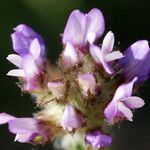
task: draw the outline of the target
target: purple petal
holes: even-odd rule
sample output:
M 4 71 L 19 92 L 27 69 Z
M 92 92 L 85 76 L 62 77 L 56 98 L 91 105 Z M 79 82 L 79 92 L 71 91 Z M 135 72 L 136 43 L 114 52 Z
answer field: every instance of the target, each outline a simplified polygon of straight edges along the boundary
M 88 94 L 90 94 L 94 95 L 96 92 L 96 81 L 93 75 L 93 74 L 88 73 L 86 74 L 81 74 L 81 72 L 78 76 L 78 79 L 79 85 L 82 90 L 83 95 L 88 96 Z
M 34 39 L 31 43 L 30 46 L 30 50 L 29 48 L 31 55 L 32 53 L 32 55 L 35 61 L 36 60 L 37 60 L 40 55 L 41 51 L 40 43 L 39 43 L 38 39 Z
M 11 120 L 8 122 L 9 126 L 10 133 L 11 132 L 17 134 L 21 134 L 34 133 L 39 132 L 38 129 L 38 121 L 36 119 L 32 118 L 18 118 Z
M 58 98 L 60 98 L 64 96 L 65 92 L 65 87 L 64 83 L 58 82 L 48 82 L 48 87 L 49 91 L 51 91 L 53 95 L 57 97 Z
M 112 123 L 113 123 L 115 117 L 116 117 L 118 109 L 117 104 L 116 102 L 112 102 L 105 108 L 104 113 L 104 115 L 107 120 L 108 121 Z
M 118 108 L 118 112 L 121 112 L 123 116 L 124 116 L 130 121 L 132 121 L 133 115 L 132 111 L 121 102 L 118 102 L 117 104 Z
M 123 102 L 128 108 L 133 109 L 139 108 L 144 106 L 145 102 L 144 104 L 144 100 L 139 97 L 135 96 L 131 96 L 133 97 L 129 97 L 123 100 Z
M 105 147 L 110 145 L 112 141 L 112 137 L 111 137 L 107 135 L 102 134 L 100 131 L 96 130 L 97 131 L 91 131 L 93 132 L 86 133 L 85 138 L 85 143 L 87 144 L 91 144 L 94 148 L 98 148 Z
M 70 131 L 74 128 L 80 128 L 83 122 L 83 118 L 78 114 L 76 113 L 72 106 L 67 104 L 65 107 L 62 117 L 60 123 L 63 128 L 66 129 L 70 130 Z
M 21 77 L 25 77 L 25 73 L 23 69 L 12 69 L 14 70 L 10 70 L 7 74 L 9 76 Z
M 122 66 L 124 75 L 127 80 L 132 80 L 136 75 L 138 78 L 138 82 L 140 82 L 148 79 L 148 78 L 150 71 L 150 49 L 148 43 L 148 41 L 144 40 L 140 40 L 142 41 L 138 41 L 133 44 L 127 49 L 126 49 L 124 53 L 125 57 L 120 60 L 120 62 Z
M 19 25 L 15 28 L 14 29 L 15 32 L 11 35 L 12 40 L 13 44 L 13 49 L 19 54 L 24 54 L 29 52 L 29 50 L 30 44 L 33 39 L 37 38 L 41 46 L 42 52 L 42 54 L 46 53 L 44 51 L 45 47 L 44 43 L 43 38 L 29 27 L 25 25 L 21 24 L 22 25 Z
M 93 44 L 94 41 L 100 37 L 101 37 L 101 36 L 103 33 L 105 29 L 105 25 L 104 18 L 101 11 L 98 9 L 95 8 L 93 9 L 87 14 L 86 23 L 86 27 L 87 29 L 86 34 L 87 42 L 88 40 L 90 44 Z
M 123 84 L 117 88 L 117 89 L 114 96 L 113 101 L 117 101 L 127 98 L 131 96 L 134 83 L 137 81 L 137 78 L 134 78 L 131 82 L 124 84 Z
M 104 56 L 105 58 L 105 54 L 103 54 L 101 50 L 98 46 L 92 45 L 90 45 L 90 53 L 92 57 L 97 64 L 102 64 L 102 65 L 107 73 L 109 74 L 113 74 L 114 71 L 112 69 L 109 63 L 106 62 Z
M 110 31 L 109 31 L 104 38 L 102 45 L 102 51 L 105 53 L 109 53 L 113 50 L 114 44 L 114 34 Z
M 64 31 L 63 38 L 63 44 L 66 44 L 68 41 L 72 43 L 74 45 L 72 46 L 77 46 L 82 47 L 86 46 L 87 42 L 91 43 L 91 44 L 98 38 L 103 34 L 105 27 L 104 19 L 102 14 L 100 10 L 98 9 L 92 9 L 88 14 L 84 14 L 78 10 L 73 11 L 70 16 L 68 20 L 67 24 Z
M 15 65 L 20 68 L 22 68 L 22 57 L 18 55 L 15 54 L 11 54 L 7 56 L 7 60 L 8 60 Z
M 11 120 L 15 119 L 15 117 L 6 113 L 0 113 L 0 124 L 6 124 L 7 123 Z
M 68 21 L 65 28 L 63 35 L 63 44 L 67 44 L 65 43 L 70 42 L 75 46 L 77 46 L 84 45 L 85 41 L 84 43 L 85 34 L 86 18 L 83 13 L 78 10 L 74 10 L 69 17 Z

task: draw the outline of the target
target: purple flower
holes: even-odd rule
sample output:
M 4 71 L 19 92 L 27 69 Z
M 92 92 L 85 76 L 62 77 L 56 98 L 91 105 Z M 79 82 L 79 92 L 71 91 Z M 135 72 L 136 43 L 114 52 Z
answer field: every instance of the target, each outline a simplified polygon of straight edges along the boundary
M 75 47 L 79 47 L 81 48 L 86 46 L 88 42 L 91 43 L 92 43 L 102 35 L 104 31 L 105 27 L 104 19 L 102 14 L 100 10 L 95 8 L 88 13 L 89 14 L 84 14 L 78 10 L 74 10 L 71 14 L 66 25 L 63 35 L 63 42 L 64 46 L 67 42 L 71 42 Z
M 112 63 L 114 60 L 122 58 L 123 56 L 121 52 L 117 51 L 112 52 L 114 44 L 114 35 L 110 30 L 105 37 L 102 44 L 102 46 L 100 49 L 99 47 L 94 45 L 90 45 L 90 53 L 94 60 L 97 64 L 101 64 L 105 70 L 108 74 L 113 74 L 114 72 L 111 66 L 112 66 Z
M 147 40 L 140 40 L 131 45 L 130 47 L 126 49 L 124 53 L 125 57 L 120 60 L 121 66 L 122 64 L 123 71 L 124 77 L 125 75 L 126 80 L 130 81 L 131 80 L 135 77 L 137 76 L 138 78 L 138 82 L 140 82 L 148 79 L 150 72 L 150 49 Z
M 9 71 L 7 75 L 11 76 L 22 77 L 26 82 L 26 86 L 25 88 L 27 91 L 37 89 L 35 88 L 39 88 L 39 77 L 41 72 L 40 67 L 41 67 L 43 62 L 42 63 L 41 52 L 41 46 L 38 40 L 38 39 L 35 38 L 31 43 L 29 49 L 28 53 L 22 54 L 21 55 L 13 54 L 8 55 L 7 60 L 8 60 L 19 68 L 20 69 L 14 69 L 10 71 Z
M 106 118 L 109 122 L 114 123 L 118 120 L 118 121 L 123 119 L 125 118 L 130 121 L 132 121 L 132 119 L 133 115 L 131 110 L 134 109 L 136 109 L 142 107 L 144 105 L 144 101 L 140 98 L 136 96 L 131 96 L 133 87 L 133 84 L 136 82 L 137 78 L 134 78 L 133 80 L 128 83 L 122 84 L 122 85 L 118 87 L 113 98 L 113 99 L 104 110 L 104 114 Z
M 85 138 L 85 143 L 87 144 L 91 144 L 94 148 L 98 148 L 105 147 L 110 145 L 112 141 L 112 137 L 111 137 L 107 135 L 102 134 L 99 130 L 94 130 L 94 131 L 86 133 Z
M 65 92 L 65 84 L 61 82 L 48 82 L 48 87 L 49 91 L 51 91 L 54 97 L 55 96 L 56 98 L 60 98 L 64 96 Z
M 44 54 L 45 52 L 45 47 L 44 43 L 43 38 L 29 27 L 23 24 L 18 25 L 15 29 L 14 27 L 14 30 L 15 32 L 11 35 L 13 46 L 14 51 L 20 55 L 28 54 L 29 52 L 31 42 L 35 39 L 37 39 L 41 47 L 41 54 Z
M 71 131 L 73 130 L 71 129 L 75 129 L 80 128 L 84 121 L 84 119 L 81 115 L 77 113 L 71 105 L 67 104 L 68 105 L 65 105 L 64 111 L 60 122 L 61 126 L 65 129 L 67 129 Z
M 39 88 L 39 77 L 41 73 L 40 70 L 41 72 L 40 68 L 42 68 L 43 62 L 43 58 L 45 51 L 45 46 L 42 37 L 35 32 L 29 27 L 23 24 L 18 26 L 14 29 L 15 31 L 11 36 L 12 38 L 13 48 L 16 53 L 18 53 L 18 55 L 16 54 L 11 54 L 6 58 L 20 69 L 14 69 L 10 71 L 9 71 L 7 75 L 13 76 L 22 77 L 26 83 L 25 87 L 24 87 L 26 91 L 33 90 Z
M 22 143 L 26 143 L 28 142 L 35 141 L 33 140 L 37 137 L 41 137 L 42 138 L 41 141 L 37 141 L 41 143 L 42 143 L 47 141 L 50 137 L 50 130 L 44 130 L 40 128 L 40 121 L 34 118 L 17 118 L 13 116 L 6 113 L 0 113 L 0 124 L 4 124 L 8 123 L 8 127 L 10 132 L 14 134 L 16 134 L 15 141 L 18 141 Z
M 92 95 L 95 95 L 96 93 L 96 81 L 93 75 L 94 74 L 86 73 L 87 74 L 80 73 L 78 76 L 78 81 L 80 89 L 81 87 L 82 93 L 84 96 Z

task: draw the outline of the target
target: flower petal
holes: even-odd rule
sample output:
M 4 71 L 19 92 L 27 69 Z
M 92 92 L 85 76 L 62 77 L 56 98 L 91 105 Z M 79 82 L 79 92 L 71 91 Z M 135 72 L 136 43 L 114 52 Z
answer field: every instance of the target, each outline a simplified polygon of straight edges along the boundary
M 133 118 L 133 114 L 132 111 L 121 102 L 118 102 L 117 104 L 118 108 L 118 112 L 119 110 L 129 121 L 133 121 L 132 118 Z
M 30 45 L 30 40 L 26 37 L 23 36 L 22 33 L 16 32 L 12 34 L 11 35 L 12 40 L 13 44 L 13 47 L 14 51 L 18 53 L 19 54 L 24 54 L 28 53 L 29 43 Z
M 61 126 L 65 129 L 67 129 L 71 131 L 73 128 L 77 128 L 81 127 L 82 123 L 83 123 L 83 119 L 80 115 L 76 113 L 72 106 L 67 104 L 65 107 L 62 117 L 60 122 Z
M 114 45 L 114 34 L 110 31 L 109 31 L 104 38 L 102 45 L 102 49 L 101 47 L 102 51 L 102 52 L 106 53 L 110 53 L 113 49 Z
M 97 64 L 100 64 L 101 62 L 101 54 L 102 56 L 101 51 L 99 47 L 94 45 L 90 45 L 90 53 L 92 57 Z
M 116 102 L 112 102 L 109 104 L 108 105 L 105 109 L 104 111 L 104 115 L 107 120 L 108 121 L 112 123 L 113 123 L 113 121 L 115 117 L 117 114 L 117 103 Z
M 124 53 L 125 57 L 120 60 L 120 62 L 122 66 L 124 75 L 127 80 L 132 80 L 136 75 L 138 78 L 138 82 L 140 82 L 148 79 L 148 78 L 150 71 L 150 49 L 147 40 L 140 40 L 142 41 L 138 41 L 133 44 L 127 49 L 126 49 Z
M 92 57 L 97 64 L 102 64 L 102 65 L 107 73 L 109 74 L 113 74 L 114 72 L 111 67 L 109 63 L 108 65 L 107 61 L 106 63 L 104 59 L 105 59 L 104 56 L 105 58 L 105 54 L 103 54 L 101 50 L 98 46 L 92 45 L 90 45 L 90 53 Z
M 75 46 L 77 46 L 84 45 L 85 29 L 86 23 L 86 19 L 83 13 L 78 10 L 74 10 L 69 17 L 69 18 L 66 25 L 63 35 L 63 44 L 65 44 L 69 41 L 70 42 Z
M 110 62 L 115 60 L 120 59 L 124 57 L 122 53 L 119 51 L 114 51 L 114 52 L 107 54 L 105 54 L 104 59 L 106 62 Z
M 98 9 L 95 8 L 91 10 L 87 15 L 86 22 L 86 26 L 87 30 L 86 31 L 86 35 L 87 41 L 91 44 L 102 35 L 105 29 L 105 25 L 104 18 L 101 11 Z
M 133 97 L 129 97 L 123 100 L 123 102 L 128 108 L 133 109 L 139 108 L 144 106 L 145 102 L 144 104 L 144 100 L 139 97 L 135 96 L 131 96 Z
M 24 134 L 16 134 L 15 140 L 13 141 L 18 141 L 22 143 L 26 143 L 31 141 L 32 139 L 33 133 L 28 133 Z
M 32 55 L 35 61 L 36 60 L 37 60 L 40 55 L 41 49 L 38 39 L 35 39 L 31 42 L 30 47 L 30 52 Z
M 79 63 L 78 53 L 76 48 L 74 48 L 74 46 L 69 42 L 67 42 L 66 45 L 65 49 L 62 54 L 60 61 L 60 65 L 61 64 L 63 69 L 68 69 L 75 66 L 78 62 Z
M 7 56 L 7 60 L 8 60 L 15 65 L 20 68 L 22 68 L 22 57 L 18 55 L 15 54 L 11 54 Z
M 10 133 L 11 132 L 16 134 L 21 134 L 34 133 L 39 132 L 38 129 L 38 121 L 36 119 L 32 118 L 18 118 L 11 120 L 8 122 L 9 126 Z
M 84 14 L 78 10 L 73 11 L 70 16 L 68 20 L 67 24 L 64 31 L 63 38 L 63 44 L 67 44 L 65 43 L 69 41 L 73 44 L 73 46 L 77 46 L 82 47 L 86 46 L 87 42 L 91 43 L 91 44 L 98 38 L 103 34 L 105 27 L 104 19 L 102 14 L 100 10 L 95 8 L 88 13 L 89 14 Z
M 27 79 L 31 79 L 35 77 L 35 75 L 39 74 L 38 73 L 38 69 L 35 63 L 34 59 L 32 55 L 28 54 L 29 55 L 25 55 L 23 58 L 23 69 L 25 73 L 25 75 Z
M 107 135 L 102 134 L 100 131 L 96 130 L 91 132 L 86 133 L 85 138 L 85 142 L 86 144 L 90 144 L 95 148 L 105 147 L 110 145 L 112 141 L 112 137 L 111 137 Z
M 22 24 L 20 25 L 19 25 L 15 28 L 14 29 L 15 32 L 11 35 L 12 40 L 13 44 L 13 48 L 17 53 L 21 54 L 25 54 L 29 52 L 29 50 L 30 44 L 33 39 L 37 38 L 41 46 L 42 52 L 42 54 L 44 54 L 45 48 L 44 42 L 42 37 L 34 31 L 29 27 L 23 24 Z
M 10 70 L 7 74 L 9 76 L 21 77 L 25 77 L 25 74 L 23 69 L 12 69 L 14 70 Z
M 15 119 L 15 117 L 6 113 L 0 113 L 0 124 L 5 124 L 9 122 L 10 120 Z
M 137 79 L 136 76 L 131 82 L 123 84 L 117 88 L 117 89 L 113 98 L 113 101 L 119 101 L 119 100 L 127 98 L 131 96 L 134 83 L 138 80 Z

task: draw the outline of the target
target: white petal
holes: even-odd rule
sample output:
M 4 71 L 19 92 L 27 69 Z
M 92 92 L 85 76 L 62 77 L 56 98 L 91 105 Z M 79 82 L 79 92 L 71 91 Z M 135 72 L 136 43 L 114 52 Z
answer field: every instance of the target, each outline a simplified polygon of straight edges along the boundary
M 88 42 L 91 44 L 93 44 L 96 38 L 96 34 L 93 32 L 88 32 L 87 37 Z
M 102 45 L 102 51 L 105 53 L 110 53 L 112 51 L 114 44 L 114 34 L 110 31 L 109 31 L 104 38 Z
M 38 39 L 35 39 L 31 42 L 30 47 L 30 52 L 32 55 L 34 59 L 34 60 L 38 60 L 37 59 L 40 55 L 41 49 Z
M 132 118 L 133 118 L 133 114 L 131 110 L 125 106 L 122 102 L 119 102 L 117 103 L 118 109 L 129 121 L 133 121 Z
M 98 46 L 92 45 L 90 45 L 90 53 L 92 57 L 96 63 L 101 63 L 101 57 L 102 53 L 101 55 L 101 50 Z
M 30 141 L 33 134 L 31 133 L 27 133 L 25 134 L 16 134 L 15 141 L 14 139 L 15 142 L 18 141 L 22 143 L 25 143 Z
M 114 51 L 114 52 L 107 54 L 106 53 L 104 58 L 106 62 L 108 62 L 119 59 L 124 57 L 122 53 L 119 51 Z
M 79 61 L 77 50 L 78 49 L 75 49 L 73 45 L 69 42 L 67 42 L 66 45 L 65 49 L 62 55 L 61 62 L 63 69 L 67 69 L 75 66 Z
M 7 75 L 12 76 L 21 77 L 25 77 L 25 74 L 23 69 L 12 69 L 14 70 L 10 70 L 7 74 Z
M 23 59 L 23 67 L 25 74 L 28 79 L 30 79 L 36 75 L 37 73 L 38 75 L 38 69 L 35 63 L 34 59 L 32 55 L 26 55 Z
M 8 55 L 6 59 L 8 60 L 15 65 L 20 68 L 22 68 L 22 57 L 16 54 L 11 54 L 9 55 Z

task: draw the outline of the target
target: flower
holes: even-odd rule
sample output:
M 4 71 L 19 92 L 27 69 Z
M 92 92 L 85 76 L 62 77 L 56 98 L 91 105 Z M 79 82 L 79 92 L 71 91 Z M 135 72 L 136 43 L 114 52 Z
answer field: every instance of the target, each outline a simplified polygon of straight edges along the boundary
M 96 81 L 93 75 L 94 74 L 87 73 L 85 74 L 81 73 L 79 74 L 78 75 L 78 80 L 79 86 L 81 89 L 83 95 L 86 96 L 91 95 L 95 95 L 96 93 Z
M 18 55 L 16 54 L 11 54 L 7 56 L 7 60 L 8 60 L 19 68 L 20 69 L 14 69 L 8 72 L 7 75 L 12 76 L 20 77 L 24 79 L 26 82 L 25 90 L 26 89 L 28 91 L 33 90 L 39 88 L 39 77 L 41 73 L 41 69 L 40 68 L 43 64 L 41 56 L 41 46 L 37 38 L 36 38 L 31 42 L 30 47 L 28 53 L 22 54 L 22 53 Z
M 16 134 L 15 141 L 18 141 L 22 143 L 25 143 L 33 141 L 38 137 L 40 138 L 40 141 L 37 142 L 43 143 L 47 141 L 49 139 L 50 135 L 50 130 L 42 130 L 40 127 L 40 121 L 34 118 L 17 118 L 13 116 L 6 113 L 0 113 L 0 124 L 4 124 L 8 123 L 8 127 L 10 132 L 14 134 Z
M 102 35 L 104 31 L 105 27 L 104 19 L 102 14 L 100 10 L 95 8 L 88 13 L 89 14 L 84 14 L 78 10 L 74 10 L 71 14 L 66 25 L 63 35 L 63 42 L 64 46 L 67 42 L 71 42 L 73 45 L 73 46 L 82 48 L 86 46 L 88 42 L 91 43 L 92 43 Z
M 115 123 L 116 120 L 114 119 L 121 119 L 125 118 L 130 121 L 132 121 L 133 115 L 131 110 L 134 109 L 136 109 L 142 107 L 144 105 L 144 101 L 140 98 L 136 96 L 131 96 L 133 87 L 133 84 L 137 81 L 137 77 L 136 76 L 133 80 L 128 83 L 123 84 L 118 87 L 114 95 L 113 99 L 104 110 L 104 114 L 107 120 L 112 123 Z
M 101 64 L 105 70 L 108 74 L 113 74 L 114 72 L 111 66 L 112 64 L 110 63 L 114 61 L 114 60 L 122 58 L 123 56 L 121 52 L 117 51 L 112 52 L 114 45 L 114 35 L 110 30 L 106 35 L 103 41 L 102 46 L 100 49 L 99 47 L 94 45 L 90 45 L 90 53 L 94 60 L 97 64 Z
M 13 47 L 14 51 L 18 53 L 18 55 L 16 54 L 12 54 L 8 55 L 7 59 L 12 63 L 18 67 L 20 69 L 14 69 L 10 71 L 9 71 L 7 75 L 11 76 L 15 76 L 23 78 L 26 81 L 25 90 L 29 91 L 32 90 L 39 88 L 39 77 L 41 73 L 41 68 L 43 64 L 43 58 L 45 51 L 45 46 L 42 37 L 35 32 L 29 27 L 25 25 L 18 25 L 14 30 L 16 31 L 10 36 L 12 37 Z
M 138 82 L 141 82 L 148 79 L 150 72 L 150 49 L 147 40 L 141 40 L 134 43 L 129 47 L 126 49 L 124 53 L 125 57 L 120 60 L 120 64 L 122 65 L 123 73 L 123 74 L 128 81 L 132 80 L 133 78 L 137 76 L 138 78 Z
M 11 35 L 13 47 L 14 51 L 20 55 L 24 54 L 28 54 L 30 47 L 31 42 L 35 39 L 37 39 L 41 47 L 41 54 L 44 54 L 45 52 L 45 46 L 43 38 L 29 27 L 27 25 L 21 24 L 19 25 L 15 28 L 14 29 L 15 32 Z
M 99 130 L 93 130 L 95 131 L 88 132 L 86 133 L 85 138 L 85 143 L 87 144 L 91 144 L 94 148 L 98 148 L 105 147 L 110 145 L 112 141 L 112 137 L 111 137 L 107 135 L 102 134 Z
M 71 105 L 67 104 L 66 103 L 63 114 L 62 115 L 61 121 L 60 122 L 61 126 L 65 129 L 67 129 L 71 131 L 73 130 L 71 129 L 75 129 L 80 128 L 84 121 L 83 117 L 75 111 L 73 107 Z

